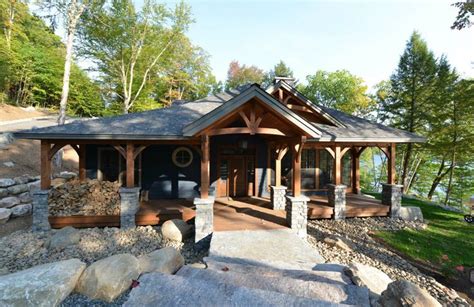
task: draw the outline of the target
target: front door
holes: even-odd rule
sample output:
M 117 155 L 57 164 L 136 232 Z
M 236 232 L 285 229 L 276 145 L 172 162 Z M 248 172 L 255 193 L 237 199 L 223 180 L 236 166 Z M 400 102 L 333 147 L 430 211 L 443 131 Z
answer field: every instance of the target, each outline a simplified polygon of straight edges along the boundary
M 228 196 L 232 197 L 247 196 L 246 181 L 246 177 L 245 158 L 241 157 L 237 157 L 229 159 L 229 194 Z
M 243 155 L 239 156 L 233 155 L 222 155 L 220 158 L 219 177 L 216 194 L 217 197 L 235 197 L 250 196 L 254 195 L 255 169 L 255 155 Z

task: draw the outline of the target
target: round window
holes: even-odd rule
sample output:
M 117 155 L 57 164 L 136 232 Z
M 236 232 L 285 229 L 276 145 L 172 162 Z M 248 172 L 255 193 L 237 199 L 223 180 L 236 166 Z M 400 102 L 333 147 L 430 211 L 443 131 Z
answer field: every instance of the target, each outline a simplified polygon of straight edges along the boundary
M 189 148 L 183 147 L 177 147 L 179 148 L 175 149 L 172 155 L 172 160 L 175 165 L 182 168 L 189 166 L 192 162 L 193 158 L 193 154 L 191 150 Z

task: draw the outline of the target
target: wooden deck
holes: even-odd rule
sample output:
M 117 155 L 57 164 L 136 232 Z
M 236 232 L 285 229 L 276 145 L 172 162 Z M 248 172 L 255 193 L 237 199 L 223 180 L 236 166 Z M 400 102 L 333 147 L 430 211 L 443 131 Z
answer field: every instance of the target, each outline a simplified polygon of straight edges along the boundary
M 366 196 L 349 193 L 346 196 L 346 217 L 364 217 L 387 216 L 389 213 L 389 206 L 383 205 L 381 204 L 380 200 L 374 199 Z M 332 218 L 333 212 L 333 207 L 328 204 L 327 196 L 310 196 L 311 201 L 308 204 L 308 218 L 312 219 L 327 218 Z

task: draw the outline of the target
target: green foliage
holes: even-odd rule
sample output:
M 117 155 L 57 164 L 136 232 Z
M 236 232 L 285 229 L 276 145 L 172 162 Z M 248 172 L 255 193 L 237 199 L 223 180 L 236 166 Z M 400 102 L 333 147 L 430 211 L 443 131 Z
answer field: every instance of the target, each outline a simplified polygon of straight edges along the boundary
M 464 2 L 457 2 L 452 5 L 455 6 L 459 10 L 455 20 L 451 28 L 454 29 L 460 30 L 467 27 L 470 27 L 473 23 L 470 18 L 474 15 L 474 2 L 468 0 Z
M 294 76 L 292 69 L 285 64 L 281 59 L 280 62 L 275 65 L 273 69 L 272 69 L 266 73 L 263 82 L 263 86 L 267 86 L 271 85 L 275 77 L 286 77 L 293 78 Z
M 265 76 L 264 71 L 255 66 L 240 65 L 238 61 L 232 61 L 229 66 L 227 74 L 227 79 L 225 85 L 225 89 L 232 89 L 247 84 L 257 83 L 260 84 L 263 82 Z
M 302 85 L 298 88 L 303 94 L 315 103 L 328 107 L 337 109 L 350 114 L 360 114 L 365 112 L 373 105 L 373 101 L 367 93 L 367 87 L 362 79 L 345 70 L 340 70 L 333 72 L 328 72 L 319 70 L 313 75 L 307 76 L 307 85 Z

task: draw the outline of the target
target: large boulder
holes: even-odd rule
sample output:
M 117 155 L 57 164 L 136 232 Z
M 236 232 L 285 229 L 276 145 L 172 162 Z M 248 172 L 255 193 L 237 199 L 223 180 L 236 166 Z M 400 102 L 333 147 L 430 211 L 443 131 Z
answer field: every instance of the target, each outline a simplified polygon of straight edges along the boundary
M 125 291 L 130 288 L 132 281 L 137 279 L 141 273 L 138 259 L 129 254 L 118 254 L 100 260 L 92 264 L 85 270 L 76 286 L 76 291 L 93 299 L 100 299 L 108 302 L 112 302 Z
M 16 195 L 19 194 L 30 191 L 29 190 L 29 188 L 27 184 L 17 184 L 19 185 L 14 185 L 10 187 L 7 188 L 10 194 Z
M 70 226 L 67 226 L 55 232 L 53 236 L 51 238 L 49 242 L 49 247 L 53 249 L 62 249 L 68 246 L 73 245 L 79 243 L 80 239 L 80 234 L 78 230 Z
M 407 221 L 418 221 L 423 222 L 424 220 L 422 212 L 420 208 L 418 207 L 413 206 L 409 207 L 401 207 L 400 209 L 399 216 L 402 220 Z
M 13 217 L 18 217 L 28 215 L 31 213 L 32 209 L 32 205 L 30 204 L 21 204 L 11 208 L 12 216 Z
M 184 221 L 179 219 L 172 219 L 174 220 L 169 220 L 163 223 L 162 228 L 161 226 L 161 231 L 164 238 L 169 240 L 182 242 L 183 240 L 191 235 L 192 231 L 192 227 Z
M 144 273 L 155 272 L 159 272 L 169 274 L 173 274 L 177 271 L 184 265 L 185 261 L 183 256 L 177 250 L 172 247 L 166 247 L 161 249 L 160 249 L 139 257 L 138 259 L 140 264 L 141 272 Z
M 10 208 L 19 204 L 20 204 L 20 199 L 14 196 L 9 196 L 11 197 L 6 197 L 2 199 L 0 199 L 0 208 Z
M 58 306 L 73 290 L 86 265 L 78 259 L 70 259 L 63 261 L 45 264 L 11 274 L 0 276 L 0 306 Z
M 378 305 L 381 306 L 400 307 L 404 306 L 417 307 L 436 307 L 442 305 L 425 290 L 416 285 L 405 280 L 399 280 L 393 282 L 388 285 L 387 289 L 383 292 L 378 301 Z
M 4 188 L 9 187 L 15 184 L 15 181 L 13 179 L 7 178 L 0 178 L 0 188 Z
M 376 302 L 382 293 L 382 292 L 386 290 L 389 284 L 394 281 L 386 274 L 377 268 L 359 263 L 354 262 L 348 265 L 348 267 L 344 271 L 351 279 L 355 285 L 363 287 L 367 287 L 369 290 L 369 295 L 372 302 Z
M 11 209 L 4 208 L 0 208 L 0 225 L 3 224 L 5 224 L 9 219 L 11 215 L 12 214 Z

